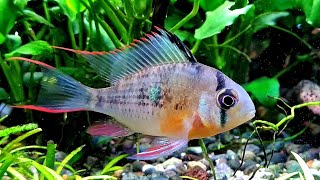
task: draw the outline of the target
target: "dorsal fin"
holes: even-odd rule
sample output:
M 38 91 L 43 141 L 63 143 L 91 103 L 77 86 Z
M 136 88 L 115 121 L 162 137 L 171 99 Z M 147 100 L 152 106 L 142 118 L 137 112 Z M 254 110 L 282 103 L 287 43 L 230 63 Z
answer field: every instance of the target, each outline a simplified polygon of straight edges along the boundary
M 112 84 L 116 84 L 120 80 L 123 78 L 147 68 L 159 65 L 174 63 L 196 62 L 196 60 L 189 49 L 174 35 L 165 30 L 161 29 L 157 27 L 154 27 L 152 32 L 139 40 L 133 40 L 135 41 L 125 48 L 121 48 L 122 50 L 117 49 L 108 53 L 106 52 L 91 52 L 67 49 L 68 48 L 54 47 L 57 48 L 67 50 L 80 54 L 84 57 L 101 77 Z

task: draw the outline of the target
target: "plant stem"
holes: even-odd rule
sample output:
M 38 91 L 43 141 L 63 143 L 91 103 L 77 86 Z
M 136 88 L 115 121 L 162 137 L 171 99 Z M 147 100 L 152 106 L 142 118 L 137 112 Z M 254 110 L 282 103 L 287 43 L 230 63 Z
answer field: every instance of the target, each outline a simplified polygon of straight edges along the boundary
M 123 40 L 125 44 L 129 44 L 130 42 L 128 36 L 127 30 L 126 29 L 120 21 L 116 15 L 108 5 L 108 4 L 103 1 L 104 0 L 99 0 L 100 4 L 104 10 L 107 16 L 115 27 Z
M 308 106 L 315 106 L 320 105 L 320 101 L 316 101 L 318 102 L 307 102 L 302 104 L 296 105 L 291 108 L 291 114 L 288 116 L 287 116 L 281 120 L 275 125 L 278 127 L 279 127 L 284 123 L 288 121 L 293 119 L 295 115 L 295 109 L 297 109 Z
M 199 141 L 200 146 L 202 150 L 204 158 L 209 162 L 209 165 L 212 171 L 214 180 L 217 180 L 215 171 L 214 167 L 215 168 L 212 161 L 208 155 L 208 153 L 203 140 L 204 139 L 200 138 Z
M 243 52 L 232 46 L 228 45 L 224 45 L 220 47 L 226 48 L 228 48 L 232 50 L 245 57 L 248 61 L 248 62 L 252 62 L 251 58 L 244 52 Z M 220 45 L 218 46 L 219 48 L 220 46 Z
M 71 42 L 72 48 L 75 49 L 79 49 L 76 44 L 76 41 L 74 35 L 72 22 L 69 18 L 68 21 L 68 30 Z
M 191 12 L 179 22 L 173 27 L 169 30 L 169 31 L 173 33 L 177 30 L 192 18 L 198 13 L 199 8 L 200 0 L 194 0 L 194 2 L 193 7 Z
M 79 12 L 77 16 L 78 16 L 77 20 L 78 18 L 79 28 L 79 49 L 82 50 L 83 48 L 83 23 L 82 14 L 80 13 Z
M 122 46 L 122 44 L 120 40 L 118 39 L 116 35 L 108 24 L 104 21 L 98 17 L 97 18 L 98 21 L 102 27 L 107 33 L 112 41 L 113 41 L 114 45 L 118 48 Z
M 201 43 L 201 40 L 197 39 L 195 44 L 194 45 L 191 50 L 192 53 L 195 54 L 199 47 Z
M 240 32 L 234 36 L 225 41 L 221 44 L 218 46 L 224 46 L 237 38 L 251 28 L 251 25 L 248 25 L 247 27 Z
M 48 0 L 44 0 L 42 4 L 43 6 L 45 16 L 48 22 L 51 23 L 51 19 L 47 4 Z
M 47 147 L 47 151 L 46 155 L 45 164 L 48 168 L 54 169 L 55 155 L 56 148 L 56 144 L 54 144 L 54 142 L 50 140 L 49 142 L 48 140 Z

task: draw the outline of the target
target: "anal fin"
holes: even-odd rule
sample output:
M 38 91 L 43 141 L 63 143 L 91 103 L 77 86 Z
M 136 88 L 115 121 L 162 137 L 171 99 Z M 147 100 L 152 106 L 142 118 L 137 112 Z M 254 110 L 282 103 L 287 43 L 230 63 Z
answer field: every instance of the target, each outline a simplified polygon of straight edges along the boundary
M 161 156 L 165 156 L 169 155 L 174 152 L 182 148 L 187 145 L 188 141 L 187 139 L 171 139 L 163 137 L 157 137 L 153 142 L 152 147 L 149 148 L 145 151 L 132 156 L 127 157 L 128 159 L 145 160 L 150 160 L 155 159 Z
M 116 122 L 109 121 L 107 122 L 102 122 L 96 123 L 92 125 L 87 129 L 87 133 L 88 133 L 93 136 L 101 136 L 118 137 L 122 137 L 132 135 L 134 132 L 120 124 Z

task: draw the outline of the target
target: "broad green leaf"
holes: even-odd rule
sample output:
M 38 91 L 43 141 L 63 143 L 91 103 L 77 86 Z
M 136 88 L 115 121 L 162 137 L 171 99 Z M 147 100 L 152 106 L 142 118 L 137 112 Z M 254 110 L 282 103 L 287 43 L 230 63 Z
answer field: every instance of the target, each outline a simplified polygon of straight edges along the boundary
M 296 153 L 292 151 L 291 152 L 294 156 L 298 162 L 302 169 L 304 174 L 305 179 L 308 180 L 314 180 L 314 178 L 309 168 L 303 159 Z
M 245 89 L 252 94 L 252 96 L 256 98 L 260 103 L 266 106 L 272 106 L 276 104 L 276 99 L 269 97 L 279 97 L 280 91 L 279 93 L 280 86 L 279 82 L 277 79 L 265 77 L 262 77 L 255 80 L 244 86 Z
M 18 35 L 13 35 L 9 34 L 8 36 L 7 34 L 7 40 L 6 38 L 5 44 L 9 52 L 14 50 L 21 46 L 22 42 L 21 37 Z
M 253 27 L 253 31 L 256 32 L 262 29 L 272 25 L 276 25 L 276 20 L 279 18 L 284 17 L 289 15 L 289 13 L 287 12 L 272 12 L 270 13 L 265 13 L 258 16 L 254 21 L 252 25 Z
M 15 21 L 17 17 L 18 12 L 18 8 L 14 5 L 12 0 L 0 0 L 0 39 L 0 44 L 4 42 L 4 39 L 9 32 L 13 27 L 15 23 Z
M 17 54 L 34 55 L 49 54 L 53 53 L 53 49 L 46 41 L 42 41 L 40 40 L 38 41 L 34 41 L 24 45 L 13 51 L 5 55 L 6 58 L 9 58 Z
M 195 38 L 198 39 L 203 39 L 212 36 L 221 32 L 225 27 L 233 24 L 237 17 L 241 15 L 246 13 L 252 6 L 253 5 L 248 5 L 243 8 L 232 10 L 229 8 L 235 4 L 234 2 L 226 1 L 226 2 L 213 11 L 210 11 L 206 13 L 206 19 L 202 26 L 195 31 Z
M 63 11 L 66 16 L 68 16 L 71 21 L 74 21 L 76 19 L 76 15 L 81 12 L 85 10 L 85 8 L 82 4 L 80 0 L 55 0 L 59 5 Z M 88 4 L 86 0 L 83 1 Z
M 4 88 L 0 88 L 0 100 L 4 100 L 9 98 L 9 94 L 6 92 Z
M 301 6 L 306 16 L 306 19 L 307 23 L 308 23 L 314 27 L 320 27 L 320 0 L 297 0 L 297 3 L 298 1 L 300 8 Z
M 231 10 L 242 8 L 249 4 L 249 1 L 247 0 L 237 0 L 234 5 L 230 7 L 230 11 Z
M 266 12 L 270 12 L 281 11 L 291 9 L 297 6 L 296 0 L 256 0 L 255 2 L 254 0 L 254 5 L 255 5 L 258 12 L 262 13 Z

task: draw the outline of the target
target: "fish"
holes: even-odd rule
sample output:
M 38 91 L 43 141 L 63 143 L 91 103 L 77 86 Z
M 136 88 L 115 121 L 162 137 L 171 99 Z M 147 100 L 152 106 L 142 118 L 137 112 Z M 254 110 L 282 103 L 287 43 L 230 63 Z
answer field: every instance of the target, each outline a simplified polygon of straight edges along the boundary
M 13 60 L 24 60 L 41 66 L 43 74 L 37 104 L 16 106 L 18 108 L 23 108 L 53 113 L 59 113 L 77 111 L 94 111 L 114 117 L 115 121 L 102 122 L 91 125 L 86 131 L 93 136 L 125 137 L 134 133 L 140 133 L 156 137 L 150 148 L 143 152 L 130 156 L 131 159 L 149 160 L 168 155 L 186 146 L 190 140 L 213 136 L 234 128 L 252 119 L 255 115 L 255 107 L 249 95 L 243 88 L 220 71 L 212 67 L 199 63 L 186 45 L 175 35 L 159 27 L 154 27 L 152 31 L 140 39 L 135 39 L 130 45 L 108 52 L 91 52 L 52 46 L 56 49 L 68 51 L 81 55 L 109 86 L 97 89 L 85 86 L 71 77 L 42 62 L 21 57 L 10 58 Z

